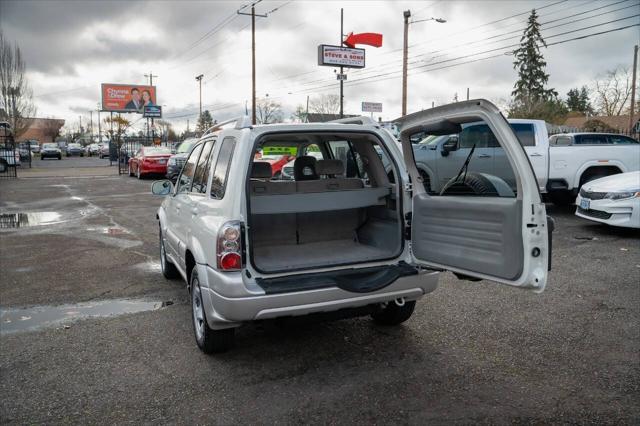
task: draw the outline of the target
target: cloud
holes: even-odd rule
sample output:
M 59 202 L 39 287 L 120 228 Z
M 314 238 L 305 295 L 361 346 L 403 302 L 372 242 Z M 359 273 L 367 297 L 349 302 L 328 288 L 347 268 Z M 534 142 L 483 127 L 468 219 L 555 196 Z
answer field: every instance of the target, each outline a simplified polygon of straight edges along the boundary
M 403 10 L 411 10 L 413 21 L 438 17 L 448 20 L 444 25 L 429 21 L 409 24 L 409 111 L 417 110 L 451 101 L 456 93 L 463 100 L 469 87 L 472 98 L 508 99 L 516 78 L 511 57 L 506 55 L 461 65 L 456 64 L 503 53 L 518 40 L 530 9 L 537 8 L 542 22 L 552 21 L 559 27 L 542 31 L 552 42 L 630 24 L 633 19 L 556 37 L 549 36 L 632 15 L 634 8 L 608 13 L 626 5 L 612 6 L 606 1 L 554 3 L 542 0 L 508 2 L 495 0 L 443 2 L 403 1 L 350 1 L 336 2 L 265 0 L 256 6 L 259 14 L 281 7 L 266 18 L 256 19 L 257 95 L 268 95 L 282 103 L 287 113 L 310 97 L 325 93 L 339 93 L 334 68 L 317 66 L 317 44 L 338 44 L 340 25 L 340 7 L 344 8 L 344 32 L 383 32 L 385 45 L 379 49 L 367 48 L 367 69 L 346 71 L 348 79 L 345 85 L 345 111 L 359 114 L 361 101 L 383 102 L 383 119 L 396 118 L 400 113 Z M 195 75 L 204 74 L 202 93 L 203 102 L 219 120 L 243 113 L 245 103 L 251 99 L 251 44 L 250 17 L 234 14 L 245 2 L 147 1 L 111 1 L 89 2 L 65 1 L 5 1 L 0 3 L 0 23 L 7 37 L 19 42 L 25 56 L 39 111 L 71 120 L 99 103 L 99 84 L 105 82 L 143 84 L 150 70 L 157 75 L 158 100 L 177 127 L 184 127 L 188 118 L 192 124 L 197 116 L 199 95 Z M 630 63 L 633 44 L 639 42 L 636 28 L 578 41 L 563 43 L 544 50 L 551 85 L 563 95 L 570 88 L 590 83 L 594 76 L 618 65 Z M 479 52 L 498 48 L 495 52 L 473 55 Z M 598 11 L 579 14 L 600 7 Z

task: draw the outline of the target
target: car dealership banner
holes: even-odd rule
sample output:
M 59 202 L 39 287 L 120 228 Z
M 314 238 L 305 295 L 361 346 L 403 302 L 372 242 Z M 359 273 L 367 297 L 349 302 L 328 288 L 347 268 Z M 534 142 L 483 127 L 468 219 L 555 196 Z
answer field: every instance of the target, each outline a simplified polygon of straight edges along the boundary
M 364 102 L 363 100 L 361 110 L 364 112 L 382 112 L 382 103 L 368 102 Z
M 161 106 L 153 105 L 145 105 L 144 108 L 143 113 L 143 117 L 148 118 L 161 118 L 162 116 L 162 108 Z
M 139 85 L 111 84 L 102 84 L 102 111 L 122 112 L 143 113 L 145 106 L 156 106 L 156 90 L 155 86 Z
M 365 49 L 350 48 L 323 44 L 318 46 L 318 65 L 351 68 L 365 68 Z

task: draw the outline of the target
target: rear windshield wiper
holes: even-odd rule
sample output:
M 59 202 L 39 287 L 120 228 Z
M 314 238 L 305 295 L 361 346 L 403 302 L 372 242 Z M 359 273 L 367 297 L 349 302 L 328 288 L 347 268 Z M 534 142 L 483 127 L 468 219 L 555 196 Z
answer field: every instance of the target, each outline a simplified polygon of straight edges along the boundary
M 468 168 L 472 155 L 473 154 L 476 147 L 476 144 L 474 144 L 469 153 L 464 163 L 456 177 L 454 181 L 458 180 L 464 171 L 464 175 L 463 182 L 466 178 L 466 176 Z

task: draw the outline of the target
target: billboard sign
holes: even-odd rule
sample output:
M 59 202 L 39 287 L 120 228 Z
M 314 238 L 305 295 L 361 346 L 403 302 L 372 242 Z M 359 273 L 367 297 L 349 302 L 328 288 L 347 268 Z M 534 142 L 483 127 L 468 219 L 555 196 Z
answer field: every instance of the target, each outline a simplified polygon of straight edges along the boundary
M 352 48 L 322 44 L 318 46 L 318 65 L 325 66 L 339 66 L 349 68 L 365 68 L 365 49 L 356 48 Z
M 382 112 L 382 103 L 368 102 L 362 102 L 362 111 L 365 112 L 375 112 L 379 113 Z
M 119 112 L 144 113 L 144 106 L 153 106 L 157 105 L 156 94 L 156 86 L 138 85 L 110 84 L 101 84 L 102 102 L 102 110 L 105 111 Z
M 162 108 L 161 106 L 153 105 L 144 105 L 143 113 L 143 117 L 148 118 L 161 118 L 162 116 Z

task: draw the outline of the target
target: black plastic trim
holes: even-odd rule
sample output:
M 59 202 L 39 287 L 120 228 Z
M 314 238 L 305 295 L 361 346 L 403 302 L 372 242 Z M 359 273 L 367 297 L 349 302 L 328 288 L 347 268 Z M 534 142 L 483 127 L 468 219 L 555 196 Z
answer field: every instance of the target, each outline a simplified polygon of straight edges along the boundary
M 343 290 L 355 293 L 367 293 L 379 290 L 391 284 L 401 277 L 414 275 L 418 275 L 418 269 L 401 261 L 396 265 L 361 268 L 290 276 L 274 278 L 256 278 L 256 283 L 264 290 L 267 295 L 313 290 L 332 287 L 337 287 Z

